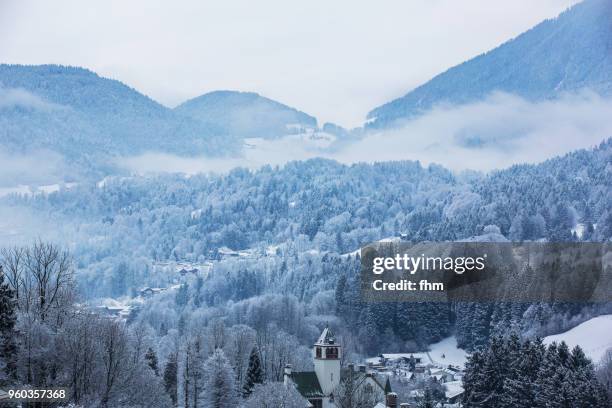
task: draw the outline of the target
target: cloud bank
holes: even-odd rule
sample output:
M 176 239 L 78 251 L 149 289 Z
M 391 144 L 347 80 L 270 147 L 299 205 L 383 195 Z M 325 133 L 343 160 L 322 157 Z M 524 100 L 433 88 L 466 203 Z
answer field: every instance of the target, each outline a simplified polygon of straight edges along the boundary
M 37 151 L 24 155 L 6 152 L 0 147 L 0 196 L 2 193 L 2 189 L 14 187 L 18 185 L 43 185 L 55 183 L 62 181 L 69 172 L 68 167 L 60 154 L 49 151 Z
M 37 96 L 25 90 L 17 88 L 6 88 L 0 85 L 0 109 L 22 108 L 40 110 L 50 110 L 58 107 L 57 105 L 49 103 Z
M 135 173 L 160 172 L 177 172 L 191 174 L 199 172 L 224 172 L 238 166 L 254 169 L 267 164 L 280 165 L 290 161 L 321 157 L 333 159 L 346 163 L 398 160 L 418 160 L 425 165 L 436 163 L 457 171 L 468 169 L 484 171 L 503 168 L 520 163 L 534 163 L 575 150 L 594 146 L 612 135 L 612 99 L 607 99 L 587 91 L 574 94 L 568 94 L 556 100 L 533 102 L 513 95 L 502 93 L 493 94 L 481 102 L 457 106 L 441 105 L 413 120 L 408 121 L 397 129 L 367 134 L 332 151 L 321 147 L 307 138 L 296 136 L 288 136 L 279 140 L 259 140 L 253 145 L 244 149 L 242 156 L 226 159 L 189 158 L 153 153 L 125 159 L 121 162 L 122 166 Z
M 534 163 L 575 150 L 596 145 L 604 139 L 612 136 L 612 99 L 605 99 L 591 92 L 585 91 L 576 94 L 568 94 L 558 99 L 541 102 L 532 102 L 517 96 L 496 92 L 481 102 L 457 106 L 439 106 L 421 117 L 405 123 L 400 129 L 372 134 L 339 153 L 335 158 L 343 162 L 397 160 L 409 159 L 429 163 L 438 163 L 455 170 L 471 169 L 484 171 L 503 168 L 519 163 Z

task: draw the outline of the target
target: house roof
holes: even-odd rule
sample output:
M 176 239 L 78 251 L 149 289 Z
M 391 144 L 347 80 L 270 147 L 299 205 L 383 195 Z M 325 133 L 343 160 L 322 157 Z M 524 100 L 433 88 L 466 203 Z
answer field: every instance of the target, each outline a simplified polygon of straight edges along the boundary
M 353 375 L 356 383 L 361 383 L 365 378 L 369 374 L 375 384 L 379 386 L 381 390 L 382 390 L 386 393 L 391 392 L 391 387 L 388 376 L 387 377 L 384 386 L 381 381 L 377 376 L 370 373 L 365 373 L 358 371 L 353 371 Z M 341 369 L 341 379 L 345 379 L 349 374 L 351 369 Z
M 450 399 L 458 396 L 464 393 L 464 390 L 463 385 L 461 381 L 455 381 L 451 382 L 444 383 L 445 387 L 445 394 L 446 398 Z
M 307 372 L 292 372 L 290 376 L 291 379 L 294 383 L 299 393 L 306 398 L 311 398 L 324 397 L 316 372 L 312 371 Z M 386 394 L 392 392 L 390 383 L 387 376 L 384 386 L 382 383 L 375 375 L 370 375 L 375 384 L 379 386 Z M 358 371 L 353 371 L 353 375 L 355 376 L 355 381 L 360 382 L 365 379 L 368 374 Z M 349 369 L 343 369 L 341 372 L 341 378 L 346 378 L 349 374 Z
M 299 393 L 306 398 L 320 397 L 324 396 L 318 379 L 316 374 L 313 370 L 312 372 L 292 372 L 290 378 L 294 382 Z

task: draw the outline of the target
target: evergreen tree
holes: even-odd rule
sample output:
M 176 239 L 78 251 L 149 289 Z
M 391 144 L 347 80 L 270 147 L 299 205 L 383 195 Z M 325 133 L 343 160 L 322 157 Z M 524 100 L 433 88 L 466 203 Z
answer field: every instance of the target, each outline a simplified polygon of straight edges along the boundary
M 177 371 L 178 367 L 177 358 L 177 353 L 172 353 L 169 357 L 167 362 L 164 368 L 163 378 L 165 391 L 170 397 L 174 406 L 176 406 L 178 400 L 177 387 Z
M 157 357 L 154 351 L 150 346 L 144 356 L 144 357 L 147 364 L 154 372 L 157 377 L 159 374 L 158 362 Z
M 472 355 L 468 357 L 465 367 L 466 367 L 465 375 L 463 378 L 463 385 L 464 389 L 463 400 L 465 407 L 470 407 L 477 406 L 477 394 L 482 388 L 486 386 L 486 379 L 483 372 L 484 362 L 484 351 L 475 351 Z
M 364 310 L 363 308 L 360 319 L 362 325 L 359 332 L 359 336 L 362 340 L 363 346 L 367 353 L 372 353 L 377 351 L 376 349 L 379 338 L 378 335 L 378 330 L 377 321 L 374 310 L 369 304 Z
M 339 277 L 336 286 L 335 293 L 336 309 L 336 313 L 340 316 L 344 317 L 345 307 L 345 291 L 347 284 L 347 278 L 344 274 Z
M 252 393 L 253 389 L 256 384 L 262 384 L 264 381 L 264 377 L 259 354 L 257 348 L 253 346 L 249 359 L 249 363 L 247 371 L 245 383 L 243 387 L 243 396 L 246 398 Z
M 519 407 L 542 408 L 585 408 L 589 407 L 598 408 L 609 407 L 608 397 L 603 386 L 597 379 L 591 363 L 578 347 L 570 352 L 564 342 L 558 345 L 554 343 L 545 349 L 540 339 L 521 342 L 516 334 L 504 338 L 495 336 L 491 340 L 489 347 L 473 353 L 468 359 L 464 379 L 464 390 L 463 403 L 465 408 L 508 408 Z
M 16 363 L 17 347 L 15 342 L 16 334 L 15 327 L 16 321 L 14 292 L 5 281 L 4 273 L 0 264 L 0 384 L 4 385 L 13 384 L 16 380 L 16 375 L 17 367 Z
M 520 353 L 514 358 L 503 386 L 504 390 L 501 400 L 500 408 L 527 407 L 535 406 L 535 384 L 537 380 L 539 366 L 542 360 L 544 352 L 544 347 L 540 339 L 533 341 L 527 341 L 521 346 Z

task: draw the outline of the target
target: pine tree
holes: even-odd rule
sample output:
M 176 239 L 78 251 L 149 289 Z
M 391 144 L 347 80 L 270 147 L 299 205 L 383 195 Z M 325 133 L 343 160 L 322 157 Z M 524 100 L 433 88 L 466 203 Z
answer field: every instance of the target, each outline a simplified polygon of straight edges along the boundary
M 376 349 L 378 341 L 378 329 L 377 322 L 374 310 L 370 304 L 362 311 L 360 319 L 362 323 L 359 333 L 360 338 L 362 339 L 362 343 L 367 353 L 372 353 L 378 351 Z
M 257 348 L 253 346 L 249 359 L 249 363 L 247 371 L 245 383 L 243 387 L 243 396 L 246 398 L 251 394 L 256 384 L 262 384 L 264 380 L 260 357 Z
M 564 373 L 560 371 L 561 365 L 557 351 L 557 344 L 554 343 L 549 346 L 544 355 L 538 374 L 536 385 L 536 406 L 546 407 L 551 402 L 555 400 L 563 382 Z
M 154 372 L 156 376 L 159 376 L 158 362 L 157 357 L 155 353 L 151 347 L 149 347 L 144 357 L 147 364 Z
M 17 351 L 17 347 L 15 342 L 16 334 L 15 327 L 16 321 L 14 292 L 4 280 L 4 273 L 0 265 L 0 384 L 7 385 L 16 382 L 16 372 L 17 368 L 15 358 Z
M 177 391 L 177 371 L 178 367 L 177 360 L 177 353 L 171 353 L 169 358 L 164 368 L 163 378 L 165 391 L 167 392 L 171 399 L 174 407 L 176 406 L 178 398 Z
M 584 408 L 603 408 L 609 406 L 609 400 L 604 388 L 596 377 L 592 364 L 578 347 L 570 352 L 565 343 L 551 345 L 546 349 L 540 339 L 521 342 L 517 334 L 503 338 L 494 336 L 488 348 L 475 352 L 468 358 L 465 375 L 463 379 L 464 385 L 463 407 L 468 408 L 508 408 L 521 407 L 544 408 L 561 407 Z
M 464 393 L 463 396 L 463 403 L 465 407 L 472 407 L 477 406 L 478 402 L 476 400 L 478 392 L 485 386 L 486 379 L 484 376 L 483 368 L 484 364 L 484 352 L 479 351 L 475 351 L 472 355 L 468 357 L 466 364 L 466 371 L 463 380 Z
M 504 390 L 501 400 L 500 408 L 527 407 L 535 406 L 535 384 L 537 380 L 539 366 L 542 360 L 544 352 L 544 347 L 540 339 L 533 341 L 526 341 L 521 347 L 519 354 L 514 358 L 503 386 Z
M 345 295 L 345 291 L 347 284 L 347 278 L 344 274 L 339 277 L 337 282 L 335 291 L 336 311 L 337 315 L 344 317 Z
M 238 404 L 235 385 L 235 375 L 222 349 L 216 349 L 212 356 L 205 361 L 204 368 L 204 372 L 205 382 L 204 387 L 200 394 L 200 400 L 206 408 L 235 408 Z
M 481 356 L 471 359 L 466 366 L 466 377 L 464 380 L 466 388 L 465 403 L 465 407 L 498 408 L 500 405 L 504 389 L 504 382 L 511 363 L 511 358 L 517 358 L 519 342 L 517 336 L 510 336 L 509 340 L 497 336 L 492 338 L 488 349 L 484 350 Z M 476 355 L 481 353 L 473 353 Z

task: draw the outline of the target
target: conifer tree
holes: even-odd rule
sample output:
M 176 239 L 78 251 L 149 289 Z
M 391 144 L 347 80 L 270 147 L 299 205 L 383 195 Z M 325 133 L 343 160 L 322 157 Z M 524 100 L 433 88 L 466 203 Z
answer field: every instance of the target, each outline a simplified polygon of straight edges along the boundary
M 155 353 L 151 347 L 149 347 L 144 357 L 147 364 L 154 372 L 157 377 L 159 375 L 158 362 L 157 357 Z
M 533 341 L 527 341 L 521 346 L 520 353 L 516 355 L 512 362 L 506 379 L 503 384 L 504 389 L 501 400 L 500 408 L 510 408 L 522 406 L 535 406 L 535 384 L 537 380 L 538 370 L 544 354 L 544 347 L 540 339 Z
M 177 389 L 177 371 L 178 367 L 177 360 L 177 353 L 172 353 L 169 357 L 167 362 L 164 368 L 163 379 L 164 383 L 164 387 L 166 391 L 169 395 L 171 399 L 174 407 L 176 406 L 178 398 Z
M 259 354 L 257 348 L 253 346 L 249 359 L 249 363 L 247 371 L 245 383 L 243 387 L 243 396 L 246 398 L 251 394 L 256 384 L 262 384 L 264 381 L 264 377 Z
M 5 281 L 3 270 L 0 264 L 0 384 L 8 385 L 16 381 L 16 372 L 17 368 L 15 359 L 17 352 L 17 347 L 15 342 L 16 334 L 15 327 L 16 321 L 14 292 Z

